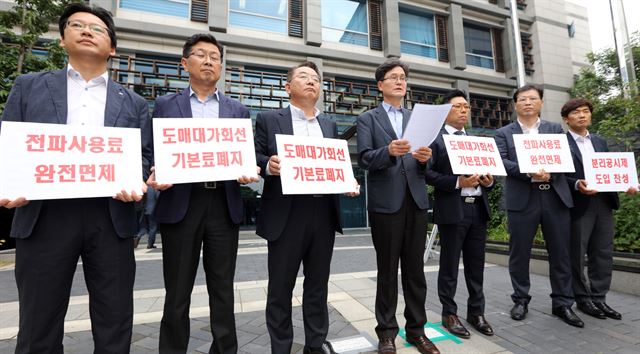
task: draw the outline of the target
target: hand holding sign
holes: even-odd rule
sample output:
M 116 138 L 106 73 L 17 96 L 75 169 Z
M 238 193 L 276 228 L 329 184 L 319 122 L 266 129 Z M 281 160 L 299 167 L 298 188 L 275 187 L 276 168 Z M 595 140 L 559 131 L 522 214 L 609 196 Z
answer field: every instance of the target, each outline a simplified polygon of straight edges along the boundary
M 388 148 L 389 152 L 389 155 L 392 156 L 396 157 L 403 156 L 408 153 L 409 153 L 411 147 L 408 140 L 402 139 L 397 139 L 399 140 L 394 140 L 390 143 Z
M 432 150 L 430 148 L 426 147 L 421 147 L 413 152 L 412 151 L 412 156 L 421 163 L 425 163 L 430 159 L 432 154 Z
M 24 206 L 28 204 L 30 202 L 29 201 L 22 197 L 13 200 L 7 199 L 1 199 L 0 202 L 0 206 L 4 207 L 8 209 L 11 209 Z

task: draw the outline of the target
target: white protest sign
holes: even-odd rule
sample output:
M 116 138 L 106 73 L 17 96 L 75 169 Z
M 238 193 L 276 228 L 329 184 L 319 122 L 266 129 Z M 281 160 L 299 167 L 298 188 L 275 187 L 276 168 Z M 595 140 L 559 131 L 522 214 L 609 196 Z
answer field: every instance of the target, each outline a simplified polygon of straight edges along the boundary
M 435 139 L 438 135 L 443 124 L 447 116 L 451 109 L 451 104 L 436 105 L 418 104 L 414 104 L 410 119 L 404 130 L 402 139 L 408 140 L 412 151 L 414 151 L 421 147 L 428 147 Z
M 314 137 L 275 134 L 280 164 L 280 172 L 283 194 L 334 194 L 354 192 L 356 188 L 349 152 L 346 140 Z
M 23 196 L 28 200 L 103 197 L 113 197 L 122 190 L 131 191 L 141 194 L 143 182 L 140 131 L 136 128 L 94 127 L 54 124 L 32 123 L 4 121 L 0 135 L 0 164 L 2 168 L 0 175 L 0 198 L 15 199 Z
M 575 170 L 568 143 L 567 136 L 563 134 L 514 134 L 513 137 L 520 173 L 536 173 L 542 170 L 548 173 L 555 173 L 574 172 Z
M 252 124 L 250 119 L 215 118 L 154 118 L 153 123 L 155 172 L 156 181 L 161 184 L 170 183 L 186 183 L 212 181 L 234 180 L 243 176 L 257 176 Z
M 631 187 L 640 189 L 634 155 L 632 152 L 601 152 L 583 156 L 583 161 L 585 177 L 587 183 L 587 188 L 603 192 L 613 192 L 622 191 L 626 192 Z
M 506 172 L 494 139 L 494 138 L 471 136 L 444 134 L 443 137 L 449 158 L 453 173 L 457 175 L 468 175 L 479 174 L 484 175 L 488 173 L 497 176 L 506 176 Z

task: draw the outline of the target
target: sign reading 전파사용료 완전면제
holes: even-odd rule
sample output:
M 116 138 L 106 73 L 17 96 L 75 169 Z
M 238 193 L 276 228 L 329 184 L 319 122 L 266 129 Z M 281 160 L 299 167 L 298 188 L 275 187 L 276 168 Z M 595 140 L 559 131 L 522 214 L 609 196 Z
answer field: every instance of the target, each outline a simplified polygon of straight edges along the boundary
M 514 134 L 513 139 L 518 160 L 519 169 L 521 173 L 536 173 L 542 170 L 548 173 L 555 173 L 574 172 L 575 170 L 568 143 L 567 136 L 563 134 Z

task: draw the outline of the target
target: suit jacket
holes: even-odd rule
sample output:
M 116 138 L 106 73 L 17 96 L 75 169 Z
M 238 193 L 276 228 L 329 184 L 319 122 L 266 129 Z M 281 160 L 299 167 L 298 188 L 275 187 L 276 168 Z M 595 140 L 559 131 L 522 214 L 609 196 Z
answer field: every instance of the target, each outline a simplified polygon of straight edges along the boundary
M 255 146 L 257 162 L 261 170 L 261 174 L 264 179 L 264 187 L 257 222 L 256 233 L 269 241 L 275 241 L 280 237 L 287 223 L 294 195 L 283 195 L 280 176 L 266 175 L 267 164 L 271 156 L 278 154 L 277 149 L 275 135 L 280 134 L 294 135 L 291 111 L 288 107 L 283 109 L 262 112 L 257 115 L 256 124 Z M 321 114 L 317 118 L 323 134 L 325 138 L 338 138 L 337 125 L 333 120 Z M 340 218 L 339 195 L 332 195 L 335 217 L 334 231 L 342 232 Z
M 357 139 L 358 165 L 368 171 L 368 211 L 380 213 L 393 213 L 399 210 L 404 200 L 407 186 L 418 208 L 423 209 L 429 208 L 425 182 L 425 176 L 426 164 L 421 164 L 409 154 L 399 157 L 389 156 L 388 146 L 392 140 L 398 139 L 387 114 L 381 103 L 377 108 L 368 111 L 359 116 L 357 120 Z M 403 107 L 403 129 L 407 125 L 411 112 Z
M 457 180 L 459 176 L 453 173 L 443 136 L 448 133 L 443 127 L 438 136 L 431 145 L 432 153 L 432 157 L 430 160 L 430 168 L 425 171 L 426 182 L 435 187 L 434 198 L 434 207 L 433 209 L 434 223 L 439 224 L 453 224 L 462 221 L 464 217 L 463 204 L 461 196 L 462 188 L 456 189 Z M 486 220 L 488 220 L 491 214 L 489 206 L 488 193 L 494 185 L 490 187 L 481 187 Z
M 507 174 L 505 190 L 506 194 L 506 210 L 515 211 L 523 210 L 527 205 L 529 201 L 531 186 L 531 178 L 524 173 L 520 173 L 513 138 L 513 134 L 524 134 L 518 122 L 517 121 L 497 130 L 495 134 L 495 140 L 504 164 Z M 573 202 L 570 190 L 567 183 L 565 174 L 561 173 L 553 173 L 550 183 L 553 189 L 567 208 L 573 207 Z M 540 134 L 563 134 L 564 132 L 559 124 L 542 120 L 538 130 Z
M 7 101 L 2 117 L 2 121 L 13 121 L 62 124 L 67 124 L 67 68 L 60 70 L 35 73 L 20 76 L 15 81 Z M 145 180 L 148 176 L 152 157 L 152 140 L 148 105 L 145 99 L 111 80 L 108 80 L 104 120 L 104 127 L 117 127 L 140 128 L 141 135 L 142 161 L 143 176 Z M 115 229 L 118 235 L 123 238 L 132 238 L 137 231 L 137 221 L 134 203 L 127 203 L 108 198 L 104 199 L 108 199 L 110 215 Z M 11 232 L 11 237 L 24 238 L 30 236 L 39 216 L 44 201 L 31 201 L 26 205 L 16 209 Z
M 155 215 L 157 223 L 176 223 L 182 220 L 186 214 L 189 203 L 192 184 L 187 183 L 185 184 L 177 184 L 170 188 L 159 193 L 155 211 Z M 192 114 L 189 93 L 189 87 L 181 92 L 157 98 L 153 113 L 153 118 L 193 118 Z M 229 214 L 233 223 L 240 224 L 243 220 L 244 211 L 240 191 L 240 187 L 237 181 L 223 181 L 226 194 Z M 250 116 L 248 109 L 238 101 L 228 98 L 219 92 L 219 117 L 224 118 L 249 118 Z
M 566 132 L 575 168 L 575 172 L 567 175 L 567 181 L 573 197 L 574 204 L 574 208 L 571 209 L 572 218 L 577 218 L 583 216 L 594 196 L 588 196 L 575 189 L 575 185 L 578 180 L 585 179 L 583 158 L 578 146 L 570 132 Z M 609 150 L 606 141 L 598 135 L 590 134 L 592 144 L 594 148 L 595 152 L 608 152 Z M 602 195 L 608 206 L 612 209 L 618 209 L 619 205 L 619 199 L 617 193 L 613 192 L 600 192 L 599 195 Z

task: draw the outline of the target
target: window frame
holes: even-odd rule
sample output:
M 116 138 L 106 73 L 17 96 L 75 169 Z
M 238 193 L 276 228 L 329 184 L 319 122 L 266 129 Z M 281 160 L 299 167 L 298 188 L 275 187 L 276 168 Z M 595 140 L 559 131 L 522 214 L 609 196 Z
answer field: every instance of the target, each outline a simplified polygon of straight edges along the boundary
M 231 7 L 231 1 L 233 0 L 228 0 L 228 25 L 229 27 L 246 29 L 251 30 L 256 30 L 270 32 L 284 35 L 288 35 L 289 27 L 289 1 L 284 0 L 286 7 L 284 13 L 285 13 L 283 18 L 252 12 L 233 9 Z M 284 25 L 283 31 L 274 30 L 270 28 L 265 28 L 251 27 L 232 24 L 231 19 L 232 13 L 272 20 L 283 21 Z M 276 1 L 280 0 L 273 0 Z
M 363 32 L 338 28 L 334 27 L 326 26 L 321 22 L 321 32 L 325 29 L 336 31 L 340 31 L 344 33 L 351 33 L 364 36 L 366 37 L 366 44 L 363 45 L 359 44 L 351 43 L 336 41 L 326 40 L 323 35 L 323 40 L 332 43 L 336 43 L 346 45 L 351 45 L 361 47 L 365 47 L 369 48 L 371 44 L 370 31 L 369 4 L 369 0 L 339 0 L 342 1 L 348 1 L 355 2 L 364 3 L 366 26 L 367 32 Z
M 433 32 L 434 44 L 432 45 L 425 44 L 402 39 L 402 35 L 400 33 L 401 53 L 404 54 L 411 55 L 438 60 L 439 55 L 438 50 L 438 36 L 436 20 L 436 13 L 405 8 L 399 7 L 398 11 L 399 15 L 403 12 L 407 14 L 422 17 L 427 17 L 424 15 L 431 15 L 432 28 Z M 422 47 L 428 48 L 432 48 L 434 52 L 434 56 L 427 56 L 413 53 L 409 53 L 402 51 L 402 43 L 405 43 Z
M 495 45 L 491 27 L 480 24 L 469 22 L 463 22 L 463 31 L 464 33 L 464 28 L 468 26 L 477 30 L 486 30 L 489 36 L 491 56 L 482 55 L 482 54 L 471 53 L 467 51 L 466 40 L 465 36 L 465 63 L 471 66 L 491 70 L 496 70 L 496 60 Z M 484 59 L 490 59 L 492 66 L 488 67 L 469 63 L 468 56 Z

